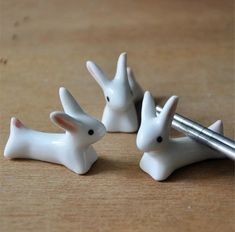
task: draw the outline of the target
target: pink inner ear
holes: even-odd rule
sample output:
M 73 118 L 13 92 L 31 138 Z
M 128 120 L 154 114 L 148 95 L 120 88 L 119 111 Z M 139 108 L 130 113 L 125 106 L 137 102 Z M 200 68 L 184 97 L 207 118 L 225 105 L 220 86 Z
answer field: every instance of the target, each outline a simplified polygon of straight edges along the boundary
M 76 127 L 71 123 L 69 121 L 65 121 L 65 120 L 58 116 L 55 116 L 54 118 L 56 122 L 64 128 L 68 130 L 73 132 L 76 131 Z
M 15 119 L 14 124 L 17 128 L 21 128 L 22 127 L 22 123 L 17 119 Z

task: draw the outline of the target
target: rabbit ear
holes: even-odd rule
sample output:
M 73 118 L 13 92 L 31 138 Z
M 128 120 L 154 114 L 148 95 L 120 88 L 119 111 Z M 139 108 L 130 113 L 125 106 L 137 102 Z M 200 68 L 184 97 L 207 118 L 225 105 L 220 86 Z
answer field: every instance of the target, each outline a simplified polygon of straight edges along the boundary
M 84 113 L 84 111 L 82 109 L 71 94 L 66 88 L 62 87 L 59 90 L 59 94 L 61 102 L 62 105 L 65 112 L 66 113 L 72 116 L 75 116 L 82 113 L 83 115 Z
M 114 79 L 119 80 L 124 83 L 128 83 L 127 76 L 127 54 L 125 53 L 123 53 L 119 56 L 117 64 L 117 68 L 116 72 L 115 77 Z
M 142 89 L 138 83 L 135 78 L 135 76 L 131 68 L 129 67 L 127 67 L 127 72 L 129 85 L 133 93 L 134 97 L 134 101 L 138 101 L 142 99 L 143 97 L 143 91 Z
M 68 115 L 62 112 L 53 112 L 50 114 L 50 118 L 53 123 L 63 129 L 70 132 L 76 132 L 78 130 L 79 122 L 75 119 Z
M 93 77 L 101 87 L 103 89 L 104 89 L 106 85 L 109 81 L 106 75 L 105 74 L 98 65 L 91 61 L 87 61 L 86 64 L 86 66 L 88 70 Z
M 221 120 L 217 120 L 217 121 L 213 123 L 213 124 L 208 127 L 209 129 L 221 134 L 223 134 L 223 122 Z
M 165 127 L 169 127 L 170 129 L 173 118 L 173 117 L 175 113 L 178 101 L 178 97 L 176 96 L 171 96 L 165 104 L 161 112 L 157 118 L 158 118 L 159 122 L 163 124 Z
M 135 89 L 134 88 L 136 84 L 136 82 L 132 69 L 129 67 L 127 67 L 127 71 L 128 81 L 131 89 Z
M 155 111 L 155 105 L 154 100 L 150 92 L 148 91 L 146 91 L 144 95 L 143 101 L 142 104 L 141 118 L 144 120 L 152 118 L 153 118 L 157 117 L 154 115 L 156 114 Z

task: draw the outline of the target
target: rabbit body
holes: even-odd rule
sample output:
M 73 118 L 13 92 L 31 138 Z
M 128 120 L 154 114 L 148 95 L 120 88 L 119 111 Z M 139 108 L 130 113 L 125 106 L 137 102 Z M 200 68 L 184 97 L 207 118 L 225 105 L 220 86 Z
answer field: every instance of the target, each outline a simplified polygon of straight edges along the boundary
M 169 138 L 169 132 L 177 104 L 178 98 L 174 96 L 168 100 L 159 116 L 156 117 L 155 105 L 152 97 L 149 92 L 146 92 L 143 100 L 142 117 L 141 125 L 137 135 L 137 145 L 139 149 L 145 151 L 140 161 L 140 168 L 151 176 L 155 180 L 161 181 L 166 179 L 177 169 L 187 165 L 209 159 L 225 158 L 226 156 L 201 144 L 188 137 L 174 138 L 176 139 Z M 217 121 L 208 128 L 219 133 L 223 133 L 222 121 Z
M 70 94 L 66 89 L 62 88 L 61 87 L 60 92 L 61 99 L 64 109 L 70 113 L 73 117 L 65 113 L 59 112 L 55 112 L 51 114 L 51 120 L 57 125 L 66 130 L 66 133 L 48 133 L 36 131 L 26 127 L 16 118 L 12 118 L 11 122 L 10 135 L 4 151 L 4 156 L 10 158 L 21 158 L 34 159 L 63 165 L 74 172 L 80 174 L 86 173 L 97 159 L 97 155 L 91 144 L 99 140 L 105 133 L 105 128 L 102 123 L 81 111 L 77 104 Z M 71 111 L 71 106 L 75 108 L 77 107 L 77 111 L 73 113 L 73 108 Z M 68 105 L 72 102 L 73 105 Z
M 141 98 L 142 100 L 143 92 L 140 86 L 135 79 L 132 71 L 127 65 L 126 57 L 126 53 L 122 53 L 119 57 L 117 64 L 117 69 L 116 74 L 113 80 L 109 80 L 105 74 L 98 65 L 91 61 L 87 61 L 87 68 L 88 70 L 103 90 L 104 96 L 106 100 L 106 105 L 103 113 L 102 120 L 108 132 L 135 132 L 138 128 L 137 112 L 135 107 L 135 103 L 137 103 Z
M 125 132 L 133 132 L 137 130 L 138 120 L 137 122 L 136 110 L 134 105 L 132 102 L 129 107 L 125 112 L 126 113 L 115 111 L 112 109 L 107 105 L 105 106 L 103 115 L 102 120 L 102 122 L 110 132 L 114 132 L 118 131 Z
M 154 151 L 144 153 L 140 161 L 140 165 L 141 169 L 150 175 L 154 179 L 160 181 L 167 179 L 175 170 L 188 165 L 208 159 L 225 158 L 225 156 L 205 146 L 200 144 L 193 140 L 187 137 L 182 137 L 180 138 L 173 139 L 168 143 L 169 148 L 158 152 Z

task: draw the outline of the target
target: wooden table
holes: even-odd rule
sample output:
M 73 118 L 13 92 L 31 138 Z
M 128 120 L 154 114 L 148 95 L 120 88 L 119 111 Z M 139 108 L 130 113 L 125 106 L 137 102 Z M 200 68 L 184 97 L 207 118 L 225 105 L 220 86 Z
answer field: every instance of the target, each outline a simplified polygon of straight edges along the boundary
M 204 1 L 81 1 L 61 0 L 51 1 L 1 0 L 1 20 L 0 69 L 1 73 L 0 86 L 0 109 L 1 113 L 0 128 L 1 139 L 0 174 L 0 231 L 7 231 L 172 231 L 234 231 L 234 171 L 233 162 L 229 160 L 213 160 L 194 164 L 176 171 L 167 181 L 157 182 L 141 171 L 138 165 L 142 154 L 135 146 L 136 134 L 107 134 L 95 147 L 99 155 L 99 159 L 88 174 L 83 176 L 76 175 L 62 166 L 37 161 L 21 160 L 8 160 L 3 157 L 3 149 L 8 137 L 10 116 L 15 116 L 22 120 L 28 127 L 43 131 L 60 131 L 49 121 L 49 113 L 56 110 L 62 110 L 58 96 L 58 87 L 63 86 L 68 88 L 86 111 L 100 119 L 102 115 L 104 100 L 101 90 L 85 68 L 85 61 L 91 59 L 100 64 L 110 77 L 114 74 L 118 55 L 125 50 L 128 54 L 128 63 L 133 69 L 139 82 L 145 90 L 150 90 L 159 104 L 163 104 L 168 96 L 175 94 L 180 96 L 180 100 L 177 112 L 189 117 L 207 126 L 218 119 L 224 120 L 224 131 L 227 136 L 234 138 L 234 109 L 233 26 L 233 1 L 208 0 Z M 173 136 L 180 135 L 174 131 Z

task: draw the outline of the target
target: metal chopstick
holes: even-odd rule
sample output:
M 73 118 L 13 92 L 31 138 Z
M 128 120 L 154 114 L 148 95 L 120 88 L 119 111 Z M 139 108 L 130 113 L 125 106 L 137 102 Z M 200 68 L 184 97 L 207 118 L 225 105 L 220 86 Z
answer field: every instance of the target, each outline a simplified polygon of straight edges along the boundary
M 190 137 L 193 139 L 197 140 L 197 141 L 206 145 L 213 149 L 214 149 L 226 155 L 230 158 L 234 160 L 235 160 L 235 142 L 231 139 L 224 136 L 205 127 L 196 122 L 193 121 L 185 117 L 178 114 L 175 114 L 172 123 L 172 127 Z M 161 111 L 163 109 L 159 106 L 155 107 L 158 115 Z

